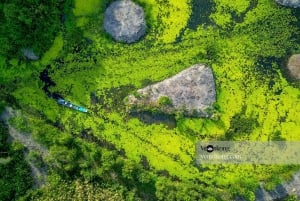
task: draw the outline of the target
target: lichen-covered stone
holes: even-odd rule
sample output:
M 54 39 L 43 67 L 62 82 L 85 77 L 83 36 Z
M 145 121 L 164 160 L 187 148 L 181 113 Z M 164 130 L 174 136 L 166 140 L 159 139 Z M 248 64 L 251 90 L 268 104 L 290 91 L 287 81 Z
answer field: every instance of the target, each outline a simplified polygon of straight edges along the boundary
M 134 42 L 138 40 L 145 34 L 146 30 L 146 24 L 143 10 L 141 7 L 129 0 L 119 0 L 114 2 L 106 9 L 104 19 L 104 28 L 115 40 L 123 42 L 130 43 Z
M 287 67 L 292 78 L 297 79 L 295 80 L 300 80 L 300 54 L 294 54 L 296 55 L 292 55 L 289 59 Z
M 276 2 L 282 5 L 295 8 L 300 7 L 300 0 L 276 0 Z
M 135 108 L 152 107 L 152 106 L 162 108 L 163 112 L 170 113 L 180 112 L 182 111 L 187 115 L 206 117 L 210 115 L 208 110 L 216 100 L 215 83 L 213 74 L 211 69 L 201 64 L 197 64 L 187 69 L 172 77 L 160 82 L 146 87 L 138 90 L 136 95 L 130 95 L 128 98 L 128 104 L 131 106 L 135 106 Z M 161 102 L 168 104 L 161 105 Z M 169 99 L 167 102 L 167 98 Z

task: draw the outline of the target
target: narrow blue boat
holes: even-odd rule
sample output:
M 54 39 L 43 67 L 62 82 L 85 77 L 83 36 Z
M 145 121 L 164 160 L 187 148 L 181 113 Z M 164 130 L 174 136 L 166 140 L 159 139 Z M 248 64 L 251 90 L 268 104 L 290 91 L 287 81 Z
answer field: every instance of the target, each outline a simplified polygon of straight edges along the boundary
M 57 100 L 57 103 L 66 107 L 82 112 L 86 113 L 87 112 L 89 111 L 85 108 L 81 106 L 78 106 L 70 102 L 60 98 Z

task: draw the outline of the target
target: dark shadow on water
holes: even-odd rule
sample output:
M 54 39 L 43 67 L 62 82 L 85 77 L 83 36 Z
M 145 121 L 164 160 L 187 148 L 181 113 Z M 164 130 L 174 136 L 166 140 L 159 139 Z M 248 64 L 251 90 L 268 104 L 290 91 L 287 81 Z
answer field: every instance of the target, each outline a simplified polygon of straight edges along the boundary
M 279 65 L 277 66 L 281 66 L 282 64 L 282 58 L 268 57 L 262 57 L 257 60 L 256 67 L 259 73 L 260 73 L 265 76 L 267 76 L 274 77 L 272 76 L 277 75 L 277 72 L 275 68 L 274 70 L 273 63 Z
M 187 27 L 191 29 L 196 30 L 197 28 L 200 24 L 204 24 L 208 25 L 213 23 L 209 17 L 210 15 L 213 11 L 214 6 L 214 2 L 211 0 L 192 0 L 191 3 L 192 11 Z
M 289 50 L 286 55 L 282 60 L 280 66 L 281 71 L 284 77 L 288 80 L 291 85 L 297 88 L 300 88 L 300 81 L 292 77 L 287 67 L 289 58 L 294 54 L 300 54 L 300 52 L 299 47 L 297 50 L 293 49 Z M 300 30 L 300 9 L 298 8 L 289 8 L 294 16 L 297 18 L 297 21 L 293 22 L 293 26 L 296 27 L 298 27 L 298 30 Z M 300 44 L 300 36 L 297 32 L 293 33 L 293 34 L 291 39 L 294 40 L 294 44 Z
M 198 26 L 202 24 L 207 25 L 211 25 L 214 23 L 213 22 L 209 17 L 211 13 L 212 13 L 214 8 L 214 4 L 213 0 L 191 0 L 191 7 L 192 11 L 186 27 L 181 30 L 175 41 L 175 43 L 181 42 L 183 35 L 186 29 L 189 29 L 196 30 Z
M 133 112 L 129 114 L 129 118 L 137 118 L 142 122 L 149 125 L 154 124 L 163 124 L 167 126 L 167 128 L 172 129 L 176 127 L 176 121 L 174 115 L 170 115 L 162 113 L 156 113 L 145 111 L 141 112 Z
M 262 76 L 262 80 L 264 80 L 263 78 L 270 78 L 270 82 L 269 80 L 268 85 L 269 90 L 271 90 L 275 84 L 274 77 L 278 77 L 278 73 L 276 69 L 276 68 L 273 67 L 273 63 L 277 65 L 279 68 L 282 74 L 292 86 L 299 88 L 300 86 L 300 82 L 296 80 L 291 76 L 289 71 L 287 67 L 289 57 L 293 54 L 289 51 L 286 56 L 281 58 L 276 58 L 272 57 L 262 58 L 258 59 L 257 63 L 256 64 L 256 69 L 258 73 L 259 71 L 260 76 Z M 275 95 L 279 95 L 282 93 L 282 89 L 277 89 L 279 90 L 275 91 Z
M 286 52 L 285 56 L 281 58 L 269 57 L 264 57 L 258 58 L 256 65 L 256 69 L 257 69 L 259 73 L 265 77 L 267 76 L 271 78 L 268 84 L 269 89 L 272 89 L 275 84 L 274 80 L 271 79 L 277 76 L 277 70 L 273 68 L 272 63 L 275 63 L 279 68 L 282 74 L 289 82 L 292 86 L 300 88 L 300 81 L 295 80 L 290 74 L 288 69 L 287 68 L 289 58 L 294 54 L 300 54 L 299 50 L 296 51 L 295 49 L 291 48 L 286 51 Z M 287 8 L 290 9 L 292 14 L 297 18 L 297 21 L 293 22 L 292 21 L 293 26 L 298 27 L 300 30 L 300 9 L 291 8 Z M 294 33 L 291 38 L 291 40 L 295 41 L 295 45 L 300 43 L 300 35 L 296 33 Z M 275 95 L 280 95 L 283 91 L 279 89 L 279 90 L 275 92 Z M 281 7 L 283 6 L 279 5 L 277 6 Z
M 275 80 L 277 80 L 278 76 L 277 68 L 274 68 L 273 64 L 275 64 L 281 69 L 283 65 L 283 58 L 267 57 L 263 57 L 258 59 L 256 65 L 256 69 L 259 74 L 258 73 L 259 78 L 258 79 L 267 81 L 268 89 L 271 90 L 272 90 L 276 83 Z M 277 89 L 274 93 L 275 95 L 279 95 L 282 93 L 282 89 Z

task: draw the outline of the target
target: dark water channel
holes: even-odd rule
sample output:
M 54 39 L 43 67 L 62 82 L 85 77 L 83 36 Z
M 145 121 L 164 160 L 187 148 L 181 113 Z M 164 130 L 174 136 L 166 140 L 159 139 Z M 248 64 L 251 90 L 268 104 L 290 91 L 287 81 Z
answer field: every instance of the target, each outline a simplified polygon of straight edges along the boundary
M 174 115 L 170 115 L 162 113 L 154 113 L 146 111 L 141 111 L 143 112 L 133 112 L 129 114 L 129 118 L 137 118 L 142 122 L 145 124 L 149 125 L 152 124 L 162 124 L 166 125 L 167 128 L 170 129 L 176 128 L 176 120 Z
M 58 99 L 63 97 L 59 95 L 60 94 L 54 92 L 50 92 L 48 88 L 52 86 L 56 86 L 56 83 L 54 81 L 53 82 L 49 76 L 49 69 L 52 67 L 49 65 L 47 65 L 45 69 L 41 72 L 39 77 L 40 79 L 44 84 L 43 88 L 42 89 L 47 96 L 51 98 Z
M 191 2 L 192 12 L 189 20 L 187 26 L 187 28 L 191 29 L 196 30 L 199 25 L 201 24 L 205 24 L 207 25 L 212 24 L 212 22 L 209 17 L 212 12 L 213 12 L 214 4 L 212 0 L 192 0 Z

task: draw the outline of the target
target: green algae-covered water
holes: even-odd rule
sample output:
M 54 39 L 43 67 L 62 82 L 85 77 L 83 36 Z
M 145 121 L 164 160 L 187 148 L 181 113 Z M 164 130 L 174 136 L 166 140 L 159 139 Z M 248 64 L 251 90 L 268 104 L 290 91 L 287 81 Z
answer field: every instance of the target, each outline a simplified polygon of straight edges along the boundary
M 96 150 L 100 149 L 76 138 L 86 129 L 97 138 L 113 144 L 120 153 L 125 153 L 125 161 L 130 160 L 134 164 L 143 163 L 148 170 L 133 181 L 140 181 L 148 186 L 149 191 L 135 187 L 127 187 L 138 192 L 149 192 L 158 200 L 174 200 L 176 196 L 182 200 L 229 200 L 241 194 L 249 200 L 254 200 L 256 190 L 260 182 L 264 183 L 266 189 L 271 189 L 284 180 L 288 179 L 299 167 L 295 166 L 233 165 L 203 165 L 199 167 L 195 163 L 195 143 L 200 140 L 238 140 L 263 141 L 281 139 L 292 141 L 300 141 L 300 89 L 295 83 L 286 78 L 284 71 L 285 61 L 291 54 L 299 53 L 299 35 L 298 18 L 292 9 L 280 6 L 270 0 L 247 1 L 243 0 L 234 2 L 227 0 L 196 1 L 158 0 L 136 0 L 145 10 L 148 28 L 146 36 L 140 41 L 129 45 L 115 42 L 103 29 L 103 14 L 110 1 L 92 0 L 75 0 L 72 8 L 68 9 L 65 23 L 53 42 L 52 46 L 42 57 L 40 61 L 23 64 L 25 80 L 11 94 L 27 117 L 36 139 L 46 144 L 55 156 L 58 147 L 66 147 L 73 143 L 68 139 L 75 138 L 72 150 L 65 150 L 66 155 L 74 158 L 77 153 L 81 164 L 74 165 L 72 159 L 62 160 L 66 167 L 58 166 L 67 172 L 72 171 L 87 179 L 117 174 L 110 165 L 104 170 L 97 162 L 97 157 L 89 154 L 88 146 Z M 179 114 L 171 118 L 159 118 L 162 122 L 149 120 L 148 116 L 140 118 L 140 114 L 129 118 L 124 104 L 126 97 L 149 83 L 154 83 L 172 76 L 197 63 L 205 63 L 213 69 L 217 90 L 217 98 L 211 119 L 186 117 Z M 30 75 L 41 71 L 47 65 L 51 65 L 49 75 L 56 85 L 49 87 L 50 92 L 57 92 L 65 98 L 87 106 L 90 112 L 88 116 L 84 114 L 62 109 L 44 94 L 39 79 Z M 13 66 L 19 65 L 13 58 L 8 61 Z M 131 165 L 120 174 L 129 174 Z M 49 129 L 43 135 L 44 125 Z M 10 69 L 6 69 L 2 72 L 9 74 Z M 200 9 L 201 5 L 208 9 Z

